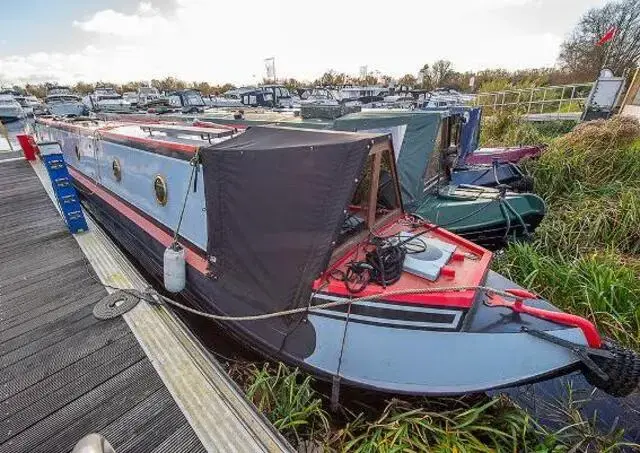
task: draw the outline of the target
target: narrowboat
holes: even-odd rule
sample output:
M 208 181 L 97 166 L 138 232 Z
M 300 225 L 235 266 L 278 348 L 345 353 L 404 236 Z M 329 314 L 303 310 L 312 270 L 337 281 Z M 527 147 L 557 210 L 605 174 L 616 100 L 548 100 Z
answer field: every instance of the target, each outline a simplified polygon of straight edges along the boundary
M 531 159 L 538 158 L 547 147 L 544 145 L 522 145 L 524 146 L 502 147 L 487 147 L 479 148 L 469 155 L 465 161 L 467 164 L 476 165 L 480 164 L 487 165 L 491 165 L 495 161 L 502 163 L 506 162 L 513 163 L 517 163 L 525 159 Z
M 244 131 L 222 126 L 200 127 L 150 123 L 67 122 L 38 118 L 35 129 L 39 139 L 60 142 L 71 176 L 87 209 L 151 276 L 163 282 L 163 256 L 168 250 L 183 249 L 187 275 L 180 296 L 199 311 L 226 317 L 218 321 L 233 338 L 265 355 L 298 367 L 332 383 L 336 401 L 341 384 L 397 394 L 455 395 L 535 381 L 581 368 L 593 382 L 615 395 L 629 393 L 637 384 L 640 367 L 636 355 L 605 341 L 591 321 L 559 311 L 550 304 L 490 270 L 492 252 L 403 211 L 392 142 L 387 135 L 272 127 L 251 127 Z M 384 168 L 391 181 L 380 188 Z
M 546 203 L 533 193 L 516 193 L 503 187 L 493 188 L 472 184 L 456 184 L 452 179 L 453 170 L 466 149 L 473 147 L 471 136 L 466 133 L 470 129 L 460 128 L 460 117 L 445 111 L 404 111 L 370 110 L 344 115 L 334 119 L 329 115 L 320 114 L 318 118 L 306 118 L 274 112 L 246 113 L 239 119 L 235 119 L 232 113 L 225 114 L 217 113 L 187 118 L 199 125 L 219 123 L 238 128 L 250 126 L 275 124 L 284 127 L 385 133 L 390 134 L 394 142 L 403 200 L 406 210 L 444 227 L 451 231 L 490 249 L 502 248 L 507 240 L 527 239 L 533 233 L 544 217 Z M 147 121 L 160 118 L 146 115 L 105 116 L 113 120 Z M 167 115 L 160 117 L 168 121 L 179 121 L 185 117 Z M 331 109 L 336 106 L 314 106 L 304 105 L 302 114 L 308 106 L 318 110 Z
M 453 161 L 449 162 L 449 177 L 452 183 L 458 185 L 471 185 L 489 187 L 496 187 L 506 185 L 512 190 L 518 192 L 533 192 L 533 179 L 516 164 L 525 157 L 538 157 L 543 148 L 539 146 L 525 146 L 498 148 L 479 148 L 482 111 L 481 107 L 458 106 L 440 107 L 423 107 L 422 110 L 437 112 L 449 117 L 449 122 L 453 123 L 453 128 L 450 132 L 458 146 L 458 150 Z

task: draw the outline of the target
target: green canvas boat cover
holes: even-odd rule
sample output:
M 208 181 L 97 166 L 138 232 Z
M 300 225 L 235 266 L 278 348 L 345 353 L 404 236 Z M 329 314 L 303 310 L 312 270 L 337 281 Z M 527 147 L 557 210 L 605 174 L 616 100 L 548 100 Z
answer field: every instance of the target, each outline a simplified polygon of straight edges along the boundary
M 412 211 L 424 198 L 424 180 L 435 146 L 443 114 L 439 112 L 412 111 L 406 112 L 391 111 L 387 112 L 362 112 L 350 114 L 334 120 L 334 130 L 386 133 L 391 135 L 395 152 L 403 202 L 408 210 Z

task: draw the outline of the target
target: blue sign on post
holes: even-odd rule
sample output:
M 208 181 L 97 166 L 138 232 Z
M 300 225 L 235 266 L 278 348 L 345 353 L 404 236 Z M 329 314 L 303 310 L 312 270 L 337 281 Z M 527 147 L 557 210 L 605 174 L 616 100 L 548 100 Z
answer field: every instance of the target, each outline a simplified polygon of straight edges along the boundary
M 56 198 L 63 214 L 63 216 L 71 233 L 75 234 L 81 232 L 87 231 L 88 227 L 81 207 L 76 189 L 73 185 L 63 156 L 61 147 L 58 142 L 43 142 L 37 144 L 40 151 L 41 158 L 48 172 Z

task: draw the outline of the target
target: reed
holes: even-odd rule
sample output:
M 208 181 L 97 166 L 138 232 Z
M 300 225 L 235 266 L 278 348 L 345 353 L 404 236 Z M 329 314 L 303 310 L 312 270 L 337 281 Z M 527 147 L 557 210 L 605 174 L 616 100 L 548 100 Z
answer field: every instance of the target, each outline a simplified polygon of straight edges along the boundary
M 461 400 L 438 400 L 424 401 L 424 405 L 413 404 L 400 400 L 391 400 L 377 419 L 369 420 L 361 414 L 349 423 L 335 435 L 333 446 L 343 452 L 378 453 L 413 451 L 446 452 L 489 452 L 504 451 L 515 452 L 533 450 L 531 447 L 539 444 L 537 427 L 525 412 L 514 406 L 503 397 L 490 400 L 486 399 L 473 405 L 468 405 Z
M 483 146 L 513 146 L 523 144 L 540 144 L 545 142 L 545 138 L 543 134 L 539 132 L 532 123 L 524 121 L 519 115 L 510 113 L 498 113 L 485 118 L 482 125 L 480 141 Z
M 589 194 L 595 192 L 609 191 L 621 184 L 631 187 L 640 187 L 640 124 L 637 120 L 626 117 L 616 117 L 608 121 L 600 120 L 580 124 L 567 134 L 555 140 L 537 162 L 528 162 L 527 169 L 534 175 L 537 191 L 550 202 L 579 193 Z
M 640 281 L 637 274 L 640 267 L 613 252 L 601 251 L 574 257 L 566 256 L 559 252 L 551 253 L 539 243 L 532 244 L 512 244 L 494 263 L 495 270 L 551 301 L 561 309 L 584 316 L 594 321 L 605 334 L 626 345 L 640 349 L 640 307 L 637 303 L 640 297 Z
M 329 417 L 323 406 L 321 397 L 312 387 L 312 376 L 304 375 L 297 369 L 291 369 L 280 363 L 276 365 L 266 363 L 260 368 L 252 364 L 247 371 L 249 375 L 246 381 L 246 395 L 256 406 L 288 440 L 297 444 L 310 439 L 324 439 L 329 431 Z
M 618 182 L 602 187 L 599 192 L 587 190 L 551 204 L 546 217 L 536 232 L 537 239 L 543 246 L 543 250 L 559 250 L 572 256 L 604 249 L 616 251 L 621 254 L 636 255 L 640 252 L 640 187 L 627 187 Z
M 584 420 L 579 409 L 583 401 L 570 395 L 567 401 L 546 403 L 545 415 L 559 427 L 551 430 L 538 425 L 528 414 L 504 395 L 492 398 L 482 395 L 474 395 L 458 398 L 415 398 L 407 400 L 395 399 L 388 401 L 382 410 L 353 411 L 354 404 L 347 403 L 333 418 L 323 407 L 328 398 L 316 389 L 314 379 L 284 365 L 267 363 L 261 366 L 243 364 L 240 377 L 236 369 L 235 376 L 247 390 L 247 395 L 281 432 L 302 452 L 331 452 L 380 453 L 425 451 L 434 452 L 559 452 L 576 451 L 613 452 L 625 447 L 639 447 L 621 441 L 622 431 L 614 428 L 605 433 L 598 432 L 596 420 Z

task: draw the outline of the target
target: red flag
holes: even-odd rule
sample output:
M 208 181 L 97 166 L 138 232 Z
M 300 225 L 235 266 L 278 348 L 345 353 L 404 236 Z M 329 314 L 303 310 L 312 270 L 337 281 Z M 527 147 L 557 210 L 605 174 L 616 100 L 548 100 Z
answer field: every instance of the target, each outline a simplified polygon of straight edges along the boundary
M 617 31 L 617 27 L 613 26 L 608 29 L 608 30 L 601 38 L 596 44 L 598 46 L 604 45 L 606 43 L 610 41 L 614 38 Z

